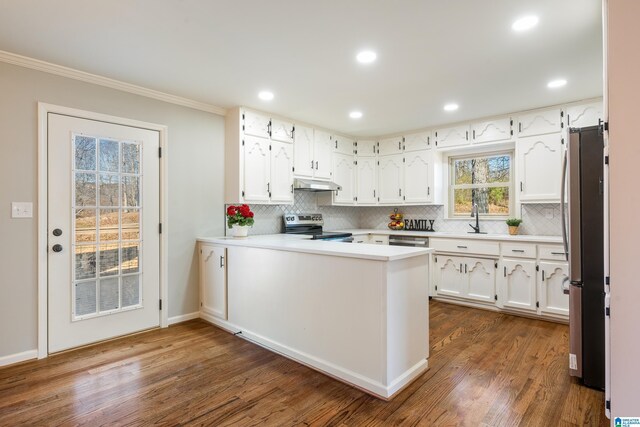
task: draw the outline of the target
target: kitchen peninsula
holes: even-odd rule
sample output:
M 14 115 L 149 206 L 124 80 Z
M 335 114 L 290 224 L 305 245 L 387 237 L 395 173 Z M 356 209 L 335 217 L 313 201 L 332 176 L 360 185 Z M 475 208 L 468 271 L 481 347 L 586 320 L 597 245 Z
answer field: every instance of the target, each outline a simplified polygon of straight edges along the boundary
M 199 238 L 201 281 L 201 317 L 242 337 L 384 399 L 389 399 L 428 368 L 428 296 L 431 249 L 352 244 L 309 240 L 309 236 L 291 235 L 264 235 L 241 239 L 225 238 Z

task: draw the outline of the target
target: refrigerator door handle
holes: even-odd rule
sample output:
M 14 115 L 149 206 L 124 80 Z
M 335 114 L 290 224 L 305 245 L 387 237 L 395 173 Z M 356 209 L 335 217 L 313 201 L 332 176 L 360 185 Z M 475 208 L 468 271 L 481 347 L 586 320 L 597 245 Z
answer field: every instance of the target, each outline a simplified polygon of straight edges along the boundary
M 566 206 L 565 201 L 567 169 L 567 152 L 565 152 L 563 159 L 561 179 L 561 187 L 560 191 L 561 197 L 561 214 L 562 230 L 563 244 L 565 255 L 566 260 L 569 261 L 568 246 L 566 216 Z
M 573 132 L 569 134 L 567 149 L 567 168 L 568 190 L 568 227 L 569 277 L 572 284 L 580 284 L 582 281 L 582 265 L 581 206 L 581 167 L 580 163 L 581 141 L 579 132 Z

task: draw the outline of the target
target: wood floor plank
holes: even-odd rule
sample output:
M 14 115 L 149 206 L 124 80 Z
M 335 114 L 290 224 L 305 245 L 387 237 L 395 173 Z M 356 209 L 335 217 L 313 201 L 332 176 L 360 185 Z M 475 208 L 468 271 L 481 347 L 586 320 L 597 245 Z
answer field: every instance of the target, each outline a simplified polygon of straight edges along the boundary
M 31 425 L 141 426 L 145 425 L 288 426 L 549 426 L 608 426 L 608 420 L 604 416 L 602 392 L 584 387 L 567 374 L 568 326 L 430 301 L 430 350 L 429 369 L 390 402 L 383 401 L 201 321 L 197 320 L 53 356 L 0 369 L 0 426 Z

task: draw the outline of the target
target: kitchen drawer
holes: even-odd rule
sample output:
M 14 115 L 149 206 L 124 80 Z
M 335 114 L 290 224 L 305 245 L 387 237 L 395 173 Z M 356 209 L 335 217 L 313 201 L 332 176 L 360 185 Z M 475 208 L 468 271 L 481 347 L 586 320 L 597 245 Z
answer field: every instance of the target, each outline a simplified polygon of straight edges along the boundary
M 370 235 L 369 241 L 368 243 L 386 245 L 390 244 L 389 243 L 389 237 L 388 235 L 384 235 L 372 234 L 374 235 Z
M 429 238 L 429 247 L 435 249 L 436 252 L 443 252 L 468 254 L 489 255 L 499 256 L 499 243 L 476 240 L 472 240 L 440 238 Z
M 561 245 L 538 245 L 539 255 L 539 259 L 550 260 L 567 261 L 566 258 L 563 246 Z
M 353 243 L 370 243 L 370 236 L 367 234 L 363 235 L 354 235 L 353 238 L 354 238 Z
M 505 257 L 516 257 L 529 258 L 536 259 L 536 244 L 518 243 L 510 243 L 501 243 L 501 255 Z

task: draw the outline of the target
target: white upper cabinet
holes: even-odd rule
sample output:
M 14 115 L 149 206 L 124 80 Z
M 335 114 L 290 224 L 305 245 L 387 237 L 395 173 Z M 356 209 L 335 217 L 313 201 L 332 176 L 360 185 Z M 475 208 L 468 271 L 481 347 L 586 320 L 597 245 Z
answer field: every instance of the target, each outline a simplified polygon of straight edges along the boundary
M 384 204 L 399 204 L 403 202 L 402 192 L 403 182 L 403 154 L 395 154 L 397 155 L 380 156 L 378 160 L 378 179 L 379 203 Z
M 358 204 L 377 204 L 377 172 L 376 157 L 360 157 L 359 153 L 356 163 L 356 183 L 357 187 L 356 194 L 356 200 Z
M 411 203 L 425 203 L 433 201 L 433 193 L 432 188 L 434 175 L 431 150 L 423 150 L 421 151 L 409 152 L 404 155 L 404 188 L 403 201 L 408 204 Z
M 600 120 L 603 120 L 603 105 L 601 101 L 587 104 L 570 106 L 566 110 L 566 120 L 567 126 L 575 128 L 598 125 Z
M 277 141 L 289 143 L 294 143 L 294 123 L 276 119 L 271 119 L 271 139 Z
M 270 138 L 270 119 L 268 116 L 250 111 L 244 111 L 243 116 L 243 130 L 245 135 L 249 135 L 256 136 L 264 138 Z
M 559 202 L 561 194 L 561 180 L 563 152 L 563 140 L 560 134 L 520 138 L 516 143 L 517 174 L 519 178 L 520 201 L 525 202 Z
M 502 262 L 503 269 L 502 274 L 502 280 L 503 288 L 502 292 L 503 298 L 503 307 L 536 312 L 537 312 L 536 302 L 536 265 L 535 261 L 519 260 L 510 260 L 504 259 Z
M 355 151 L 354 141 L 345 137 L 333 135 L 334 152 L 349 155 L 353 155 Z
M 253 136 L 245 136 L 243 149 L 244 153 L 244 189 L 243 193 L 244 201 L 249 202 L 269 202 L 270 198 L 269 192 L 270 172 L 270 140 Z
M 518 136 L 522 137 L 547 134 L 560 132 L 564 125 L 563 123 L 564 115 L 561 109 L 557 108 L 558 109 L 552 109 L 539 111 L 522 115 L 518 117 Z
M 294 148 L 292 144 L 279 141 L 272 141 L 271 154 L 271 167 L 269 191 L 271 202 L 289 203 L 293 203 L 293 167 L 294 161 L 293 156 Z
M 471 124 L 472 140 L 474 144 L 491 142 L 504 141 L 511 139 L 513 134 L 512 127 L 512 119 L 508 117 L 506 118 L 498 119 Z
M 378 142 L 378 154 L 382 156 L 395 154 L 402 153 L 403 149 L 403 140 L 402 136 L 397 136 L 397 137 L 382 139 Z
M 431 147 L 431 131 L 427 132 L 423 132 L 404 136 L 404 142 L 403 147 L 405 152 L 418 151 L 432 148 Z
M 294 175 L 302 177 L 313 177 L 315 169 L 314 154 L 314 132 L 313 128 L 297 125 L 295 130 L 294 147 L 294 164 L 295 168 Z
M 358 157 L 376 157 L 377 147 L 376 141 L 361 140 L 356 142 L 356 150 Z
M 355 163 L 353 154 L 348 155 L 339 153 L 334 153 L 333 160 L 334 164 L 333 171 L 333 176 L 335 183 L 341 186 L 343 190 L 336 191 L 333 198 L 333 202 L 337 204 L 354 204 L 355 200 Z
M 436 146 L 439 148 L 444 148 L 465 145 L 469 144 L 470 140 L 469 129 L 469 125 L 459 126 L 439 129 L 435 131 Z
M 323 131 L 315 130 L 314 135 L 314 177 L 321 179 L 330 179 L 332 172 L 332 155 L 333 149 L 332 138 L 330 134 Z

